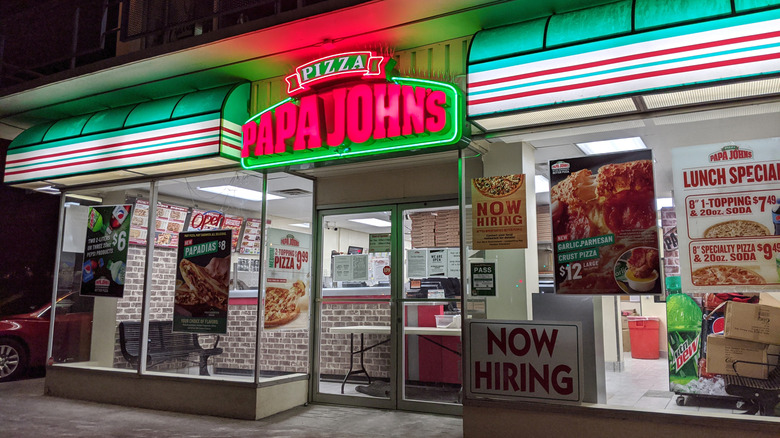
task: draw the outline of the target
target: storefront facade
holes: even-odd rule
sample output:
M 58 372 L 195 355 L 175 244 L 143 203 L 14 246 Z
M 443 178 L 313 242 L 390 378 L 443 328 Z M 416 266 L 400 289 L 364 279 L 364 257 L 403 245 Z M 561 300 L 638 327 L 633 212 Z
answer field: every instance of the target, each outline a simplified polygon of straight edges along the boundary
M 51 336 L 80 346 L 49 343 L 46 391 L 51 395 L 191 413 L 257 419 L 312 401 L 463 415 L 465 436 L 565 436 L 656 436 L 662 433 L 768 436 L 776 435 L 777 417 L 738 415 L 746 400 L 722 392 L 705 394 L 669 385 L 666 332 L 675 330 L 666 307 L 671 276 L 708 311 L 707 296 L 722 292 L 759 297 L 761 305 L 776 306 L 780 280 L 772 276 L 777 249 L 770 215 L 780 191 L 777 115 L 778 85 L 777 6 L 771 2 L 664 1 L 619 1 L 526 20 L 518 15 L 481 31 L 465 6 L 452 24 L 443 15 L 425 20 L 427 42 L 403 48 L 365 49 L 382 43 L 382 29 L 369 38 L 289 52 L 266 73 L 238 71 L 232 83 L 106 109 L 96 105 L 79 116 L 37 124 L 17 136 L 9 149 L 4 182 L 23 188 L 56 187 L 63 193 L 54 298 L 90 295 L 92 321 L 89 327 L 61 324 L 69 315 L 55 313 Z M 666 377 L 642 379 L 637 350 L 630 357 L 622 347 L 621 315 L 629 308 L 661 324 L 654 336 Z M 710 163 L 747 158 L 763 163 L 760 178 L 717 185 L 701 156 L 720 151 Z M 639 136 L 647 145 L 639 155 L 586 157 L 579 143 Z M 760 281 L 702 283 L 697 275 L 712 265 L 752 271 Z M 767 234 L 713 237 L 703 230 L 726 221 L 763 223 Z M 652 282 L 625 279 L 638 248 L 657 264 Z M 639 188 L 640 173 L 599 178 L 598 169 L 629 163 L 644 166 L 649 183 Z M 618 201 L 590 186 L 624 178 L 631 187 Z M 566 197 L 569 169 L 586 170 L 593 180 Z M 641 381 L 626 395 L 613 386 L 624 374 Z M 177 355 L 164 343 L 185 335 L 189 350 Z M 648 396 L 672 401 L 679 395 L 689 410 L 649 402 Z M 673 198 L 673 206 L 659 210 L 660 228 L 655 219 L 655 198 Z M 218 292 L 203 293 L 191 278 L 200 275 Z M 704 398 L 720 403 L 709 412 L 697 409 Z M 400 28 L 412 32 L 418 25 L 412 15 Z M 553 188 L 548 196 L 534 176 L 545 178 Z M 344 20 L 361 15 L 358 7 L 342 12 Z M 728 250 L 736 244 L 752 243 L 759 249 Z M 226 252 L 204 250 L 212 242 Z M 718 263 L 700 260 L 700 251 Z M 131 212 L 125 224 L 121 208 Z

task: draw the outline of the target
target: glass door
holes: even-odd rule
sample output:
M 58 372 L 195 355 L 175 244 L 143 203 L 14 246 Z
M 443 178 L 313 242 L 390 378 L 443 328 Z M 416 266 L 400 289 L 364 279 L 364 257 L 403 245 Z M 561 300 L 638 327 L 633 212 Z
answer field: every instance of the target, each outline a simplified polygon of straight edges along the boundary
M 319 212 L 319 232 L 316 251 L 320 258 L 314 316 L 318 334 L 315 344 L 314 373 L 317 377 L 314 399 L 318 401 L 395 409 L 396 391 L 396 362 L 395 333 L 392 322 L 397 319 L 394 305 L 395 289 L 391 268 L 396 251 L 395 246 L 396 225 L 394 221 L 395 206 L 387 207 L 348 209 Z
M 313 393 L 315 401 L 452 414 L 461 413 L 460 263 L 459 210 L 454 201 L 324 211 L 319 213 L 319 234 L 315 251 L 319 256 L 314 317 L 316 330 L 314 375 L 318 376 Z
M 460 299 L 461 291 L 460 226 L 458 205 L 450 203 L 429 203 L 399 205 L 399 221 L 403 230 L 399 234 L 403 260 L 402 269 L 397 270 L 400 285 L 399 310 L 403 323 L 399 329 L 400 352 L 399 407 L 403 409 L 452 414 L 459 414 L 461 410 L 461 318 Z

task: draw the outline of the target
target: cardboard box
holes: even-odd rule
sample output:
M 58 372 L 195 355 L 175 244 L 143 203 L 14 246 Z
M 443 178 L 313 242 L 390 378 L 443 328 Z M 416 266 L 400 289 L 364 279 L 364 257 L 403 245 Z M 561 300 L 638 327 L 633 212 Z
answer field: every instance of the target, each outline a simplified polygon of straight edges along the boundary
M 777 363 L 777 358 L 769 355 L 780 353 L 780 346 L 775 346 L 747 341 L 726 338 L 722 335 L 708 335 L 707 340 L 707 359 L 706 366 L 709 373 L 737 375 L 747 377 L 765 379 Z M 737 363 L 736 372 L 733 364 L 738 361 L 771 364 L 771 366 L 743 363 Z
M 628 328 L 623 328 L 622 331 L 622 336 L 623 352 L 630 352 L 631 350 L 630 336 L 630 332 Z
M 742 303 L 730 301 L 727 305 L 724 313 L 725 319 L 725 327 L 724 334 L 727 338 L 743 340 L 767 344 L 780 344 L 780 308 L 761 304 Z

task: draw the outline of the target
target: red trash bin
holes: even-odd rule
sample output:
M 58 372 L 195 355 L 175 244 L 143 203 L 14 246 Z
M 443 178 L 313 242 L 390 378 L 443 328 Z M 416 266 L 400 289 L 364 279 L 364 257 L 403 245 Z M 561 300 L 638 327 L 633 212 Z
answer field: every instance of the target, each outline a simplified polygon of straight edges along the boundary
M 657 317 L 629 316 L 628 320 L 632 358 L 641 359 L 659 359 L 659 335 L 660 319 Z

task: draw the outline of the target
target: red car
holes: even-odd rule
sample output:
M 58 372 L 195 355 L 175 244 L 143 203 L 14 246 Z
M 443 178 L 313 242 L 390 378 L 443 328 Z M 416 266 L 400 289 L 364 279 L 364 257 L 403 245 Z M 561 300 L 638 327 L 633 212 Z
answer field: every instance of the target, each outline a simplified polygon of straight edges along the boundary
M 8 316 L 0 316 L 0 382 L 13 380 L 25 375 L 30 368 L 44 366 L 47 360 L 46 356 L 48 343 L 51 309 L 52 305 L 48 304 L 29 313 L 24 313 Z M 65 362 L 89 360 L 94 297 L 81 297 L 76 291 L 60 297 L 57 301 L 53 350 L 52 356 L 56 362 Z

